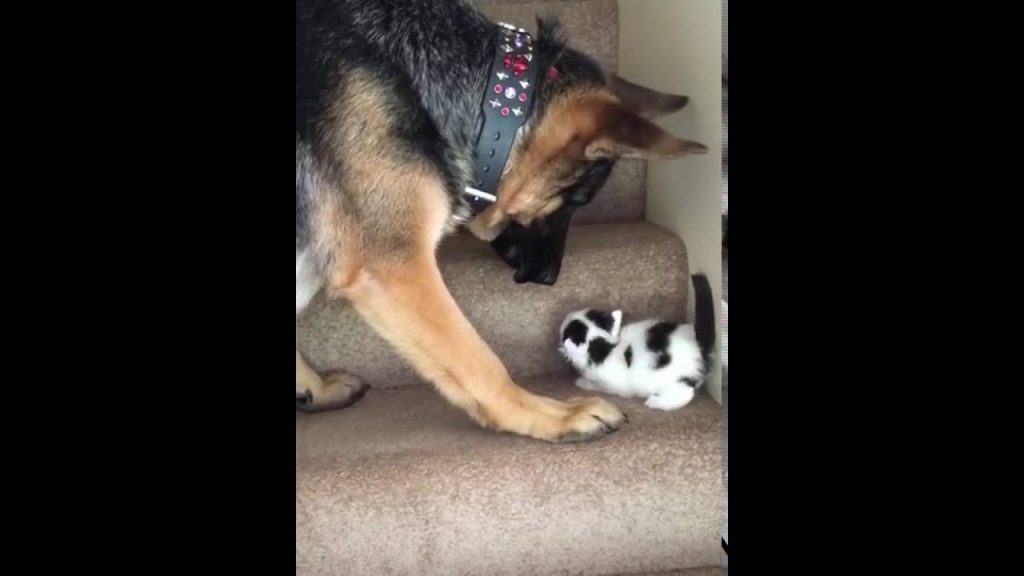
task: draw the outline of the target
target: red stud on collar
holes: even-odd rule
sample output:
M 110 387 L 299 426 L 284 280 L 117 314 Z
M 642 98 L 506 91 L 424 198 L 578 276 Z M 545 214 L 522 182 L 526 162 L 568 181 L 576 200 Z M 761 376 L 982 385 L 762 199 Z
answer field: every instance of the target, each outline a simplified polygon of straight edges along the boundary
M 547 69 L 546 74 L 548 79 L 553 81 L 558 79 L 560 73 L 553 65 Z

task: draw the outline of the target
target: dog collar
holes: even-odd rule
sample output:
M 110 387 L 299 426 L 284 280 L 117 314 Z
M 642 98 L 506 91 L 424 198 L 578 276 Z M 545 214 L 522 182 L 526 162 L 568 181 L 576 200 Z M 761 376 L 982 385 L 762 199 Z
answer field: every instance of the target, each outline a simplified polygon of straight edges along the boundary
M 528 119 L 532 111 L 535 98 L 537 78 L 532 39 L 526 30 L 499 22 L 495 53 L 488 71 L 488 76 L 482 101 L 483 119 L 481 131 L 477 136 L 474 163 L 474 184 L 465 188 L 463 195 L 475 215 L 497 199 L 497 188 L 518 130 Z

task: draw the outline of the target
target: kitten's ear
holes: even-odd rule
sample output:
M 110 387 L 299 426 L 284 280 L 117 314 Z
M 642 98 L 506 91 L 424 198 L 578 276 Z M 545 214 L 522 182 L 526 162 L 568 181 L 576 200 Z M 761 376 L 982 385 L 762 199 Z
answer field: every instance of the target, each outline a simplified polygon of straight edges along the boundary
M 623 314 L 621 310 L 616 310 L 611 313 L 613 320 L 613 324 L 612 329 L 610 333 L 613 337 L 618 338 L 620 332 Z

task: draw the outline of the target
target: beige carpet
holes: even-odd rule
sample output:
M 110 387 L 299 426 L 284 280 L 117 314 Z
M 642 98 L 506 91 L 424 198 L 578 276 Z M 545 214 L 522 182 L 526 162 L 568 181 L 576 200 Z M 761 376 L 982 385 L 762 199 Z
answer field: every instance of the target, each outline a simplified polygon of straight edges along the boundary
M 720 564 L 721 475 L 720 407 L 704 393 L 683 410 L 669 413 L 648 410 L 638 401 L 620 402 L 631 420 L 624 429 L 596 443 L 557 445 L 482 430 L 427 387 L 371 391 L 357 405 L 342 412 L 296 416 L 297 487 L 297 565 L 299 574 L 383 575 L 388 574 L 486 574 L 490 575 L 607 574 L 660 571 Z M 567 380 L 531 382 L 530 387 L 561 398 L 578 393 Z

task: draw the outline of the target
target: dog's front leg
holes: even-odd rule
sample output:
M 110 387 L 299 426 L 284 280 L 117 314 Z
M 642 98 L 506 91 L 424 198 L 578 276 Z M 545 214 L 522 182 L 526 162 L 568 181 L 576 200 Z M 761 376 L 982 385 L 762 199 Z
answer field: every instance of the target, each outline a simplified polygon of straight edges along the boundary
M 464 316 L 445 286 L 433 253 L 425 251 L 403 261 L 363 267 L 349 277 L 349 281 L 337 291 L 349 299 L 361 316 L 449 400 L 485 427 L 556 442 L 592 440 L 619 428 L 626 417 L 616 406 L 600 398 L 575 398 L 564 402 L 536 395 L 521 388 L 512 381 L 502 363 Z

